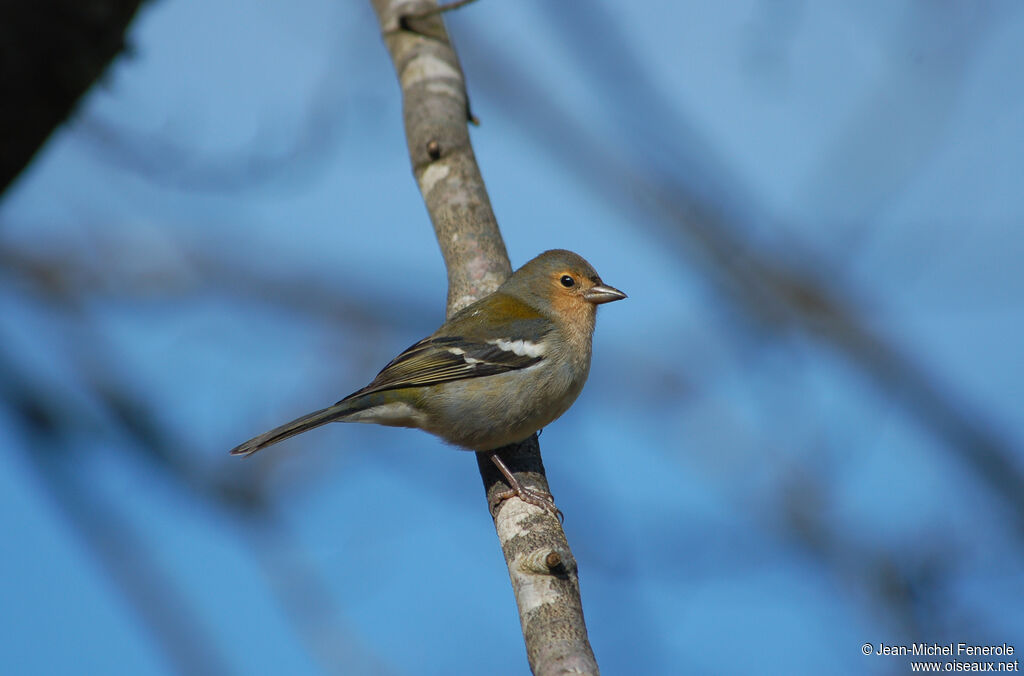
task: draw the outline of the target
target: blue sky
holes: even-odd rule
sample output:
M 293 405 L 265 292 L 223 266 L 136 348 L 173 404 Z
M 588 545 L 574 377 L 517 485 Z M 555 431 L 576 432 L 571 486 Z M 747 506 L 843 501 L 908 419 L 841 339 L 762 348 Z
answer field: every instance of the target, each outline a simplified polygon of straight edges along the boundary
M 995 438 L 1017 472 L 1024 471 L 1022 215 L 1024 14 L 1016 3 L 822 2 L 602 3 L 584 17 L 539 2 L 475 4 L 447 17 L 480 124 L 472 139 L 514 266 L 551 247 L 575 249 L 630 298 L 600 311 L 590 382 L 576 405 L 541 436 L 545 462 L 578 563 L 590 637 L 604 673 L 904 673 L 904 658 L 860 655 L 863 642 L 961 641 L 1019 645 L 1024 634 L 1021 514 L 968 460 L 973 447 L 948 421 L 962 419 Z M 521 674 L 528 671 L 512 595 L 473 459 L 417 431 L 337 425 L 306 435 L 246 462 L 226 457 L 226 450 L 258 432 L 333 401 L 364 385 L 391 356 L 434 329 L 444 316 L 445 271 L 405 154 L 398 86 L 367 3 L 166 1 L 146 5 L 130 32 L 135 54 L 118 62 L 0 203 L 0 247 L 77 273 L 68 306 L 12 273 L 0 293 L 0 341 L 16 374 L 67 412 L 70 437 L 32 445 L 9 398 L 0 415 L 0 520 L 6 535 L 0 559 L 0 668 L 11 673 L 172 673 L 191 663 L 234 673 Z M 889 371 L 918 373 L 940 404 L 930 406 L 921 386 L 880 371 L 758 298 L 758 261 L 768 261 L 823 289 L 900 358 Z M 98 400 L 96 383 L 108 382 L 151 414 L 171 460 L 153 460 Z M 717 259 L 670 209 L 688 200 L 716 215 L 739 248 Z M 263 491 L 269 502 L 248 512 L 215 488 L 222 481 Z M 183 628 L 177 640 L 161 640 L 152 617 Z M 166 645 L 191 647 L 179 663 L 168 659 Z

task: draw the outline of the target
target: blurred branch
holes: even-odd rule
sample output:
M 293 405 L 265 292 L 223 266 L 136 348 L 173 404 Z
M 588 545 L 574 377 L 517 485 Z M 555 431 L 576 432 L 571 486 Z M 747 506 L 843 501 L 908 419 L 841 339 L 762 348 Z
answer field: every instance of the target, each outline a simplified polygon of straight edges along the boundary
M 317 84 L 310 100 L 301 104 L 302 118 L 289 125 L 263 121 L 252 137 L 238 150 L 206 151 L 184 145 L 183 134 L 131 131 L 94 113 L 77 121 L 78 137 L 91 144 L 100 158 L 153 182 L 175 189 L 196 192 L 230 192 L 257 188 L 273 181 L 302 180 L 304 174 L 325 165 L 336 150 L 346 120 L 343 96 L 347 90 L 336 85 L 342 77 L 336 70 L 336 64 L 349 62 L 352 58 L 331 54 L 331 65 Z M 289 139 L 280 139 L 273 134 L 283 135 L 291 131 Z
M 4 131 L 4 143 L 0 145 L 0 193 L 4 192 L 42 146 L 53 131 L 71 114 L 80 98 L 103 73 L 109 64 L 125 47 L 125 33 L 142 0 L 46 0 L 38 2 L 7 2 L 0 4 L 0 126 Z
M 414 173 L 431 216 L 448 271 L 448 316 L 495 289 L 512 271 L 471 145 L 466 124 L 471 116 L 462 71 L 434 1 L 372 0 L 401 86 L 407 142 Z M 530 666 L 535 674 L 598 673 L 598 668 L 586 634 L 575 561 L 557 518 L 516 498 L 503 502 L 493 518 L 515 591 Z M 502 450 L 502 455 L 526 484 L 548 491 L 536 435 L 528 441 Z M 498 474 L 482 454 L 476 454 L 489 499 L 503 488 Z
M 165 574 L 140 537 L 117 509 L 107 504 L 88 484 L 88 474 L 80 471 L 83 458 L 76 452 L 80 446 L 74 416 L 54 399 L 37 391 L 5 358 L 0 358 L 0 396 L 15 412 L 21 428 L 23 443 L 14 445 L 21 448 L 29 466 L 33 468 L 61 514 L 81 537 L 112 585 L 121 591 L 158 645 L 166 659 L 179 673 L 216 675 L 228 673 L 220 656 L 208 639 L 213 633 L 203 629 L 197 615 L 171 577 Z
M 299 558 L 284 554 L 297 548 L 287 543 L 288 531 L 277 519 L 264 474 L 222 472 L 217 468 L 190 462 L 175 434 L 164 429 L 148 397 L 132 391 L 106 347 L 106 342 L 90 328 L 74 297 L 64 296 L 55 307 L 67 329 L 61 333 L 77 347 L 70 356 L 90 398 L 100 406 L 98 412 L 72 398 L 28 388 L 27 379 L 12 364 L 0 359 L 0 402 L 12 409 L 25 430 L 25 444 L 19 445 L 47 487 L 51 498 L 146 624 L 167 657 L 180 673 L 227 674 L 211 646 L 193 636 L 197 623 L 182 594 L 174 592 L 173 576 L 164 574 L 150 555 L 145 538 L 133 532 L 123 514 L 123 506 L 104 499 L 95 485 L 80 479 L 82 466 L 92 460 L 83 442 L 102 436 L 104 428 L 112 427 L 115 434 L 123 434 L 129 443 L 104 446 L 127 450 L 125 460 L 143 460 L 150 471 L 175 489 L 206 502 L 209 507 L 223 511 L 245 525 L 255 561 L 262 565 L 271 592 L 303 641 L 328 673 L 344 673 L 355 664 L 359 673 L 386 674 L 393 672 L 354 639 L 322 578 Z
M 923 636 L 938 638 L 949 635 L 951 628 L 942 626 L 942 620 L 948 620 L 957 604 L 947 596 L 955 575 L 963 566 L 963 552 L 969 549 L 947 532 L 922 532 L 904 548 L 879 546 L 874 542 L 864 542 L 847 529 L 829 522 L 834 492 L 827 471 L 816 468 L 809 471 L 804 462 L 788 468 L 778 486 L 774 513 L 781 517 L 781 523 L 775 524 L 783 537 L 826 565 L 839 580 L 851 583 L 866 591 L 868 598 L 883 608 L 878 614 L 896 626 L 885 628 L 899 631 L 908 642 Z M 956 626 L 954 631 L 978 630 L 976 619 Z
M 222 255 L 213 256 L 201 247 L 179 242 L 161 242 L 158 255 L 121 256 L 116 253 L 124 248 L 123 242 L 115 243 L 110 250 L 84 251 L 79 248 L 63 251 L 51 247 L 44 253 L 34 253 L 0 242 L 0 271 L 17 284 L 27 284 L 59 305 L 103 298 L 148 300 L 174 298 L 179 299 L 219 293 L 276 310 L 305 315 L 316 322 L 336 320 L 365 329 L 380 329 L 429 324 L 433 316 L 422 308 L 421 304 L 409 301 L 406 306 L 396 307 L 402 298 L 390 298 L 386 304 L 373 295 L 373 289 L 361 285 L 359 294 L 344 294 L 348 285 L 344 280 L 331 282 L 306 274 L 273 274 L 246 264 L 239 264 Z
M 196 193 L 223 193 L 259 188 L 270 182 L 283 179 L 294 180 L 302 176 L 302 171 L 325 163 L 335 146 L 343 117 L 340 111 L 313 102 L 309 118 L 296 125 L 301 131 L 282 149 L 277 149 L 278 141 L 264 129 L 246 142 L 243 149 L 205 152 L 185 146 L 177 136 L 166 136 L 156 132 L 133 132 L 97 116 L 85 117 L 78 122 L 79 138 L 92 146 L 98 158 L 148 180 L 174 189 Z
M 911 2 L 895 14 L 902 14 L 895 28 L 874 36 L 884 50 L 885 68 L 848 113 L 830 143 L 826 144 L 801 191 L 800 201 L 810 213 L 829 212 L 856 231 L 848 244 L 856 244 L 880 224 L 891 204 L 899 199 L 928 167 L 928 162 L 945 148 L 963 92 L 969 84 L 970 66 L 990 42 L 991 29 L 999 27 L 1010 5 L 1000 9 L 996 4 L 967 4 L 954 2 L 926 5 Z M 850 255 L 852 247 L 844 246 L 843 251 Z
M 682 255 L 701 265 L 727 302 L 742 315 L 782 330 L 797 330 L 834 349 L 863 373 L 886 395 L 897 397 L 925 428 L 930 430 L 1010 508 L 1019 534 L 1024 534 L 1024 475 L 1017 450 L 974 408 L 946 390 L 912 356 L 869 327 L 850 302 L 807 269 L 831 270 L 830 265 L 800 266 L 747 245 L 743 233 L 753 226 L 740 215 L 766 213 L 737 177 L 687 122 L 648 78 L 601 3 L 593 3 L 584 14 L 545 4 L 552 18 L 558 20 L 572 55 L 601 100 L 620 102 L 619 131 L 624 135 L 613 143 L 579 123 L 578 114 L 559 105 L 556 98 L 511 60 L 502 60 L 494 43 L 470 42 L 474 63 L 490 74 L 479 78 L 480 87 L 537 139 L 539 145 L 592 187 L 595 193 L 627 212 L 631 222 L 651 225 L 678 248 Z M 656 147 L 649 155 L 628 149 Z

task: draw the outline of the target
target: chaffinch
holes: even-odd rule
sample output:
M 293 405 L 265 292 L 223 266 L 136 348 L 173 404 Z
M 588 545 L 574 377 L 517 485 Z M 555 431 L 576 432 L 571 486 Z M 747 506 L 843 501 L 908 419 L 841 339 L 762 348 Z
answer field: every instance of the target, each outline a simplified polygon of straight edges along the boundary
M 520 485 L 494 450 L 525 439 L 563 414 L 577 398 L 589 374 L 597 305 L 626 298 L 623 292 L 604 284 L 593 268 L 581 256 L 566 250 L 548 250 L 519 268 L 496 291 L 456 313 L 433 334 L 408 348 L 385 366 L 371 383 L 327 408 L 309 414 L 253 438 L 229 451 L 234 455 L 250 455 L 266 447 L 329 422 L 358 422 L 423 429 L 459 447 L 488 454 L 508 481 L 511 489 L 498 496 L 498 501 L 514 496 L 556 512 L 551 497 Z

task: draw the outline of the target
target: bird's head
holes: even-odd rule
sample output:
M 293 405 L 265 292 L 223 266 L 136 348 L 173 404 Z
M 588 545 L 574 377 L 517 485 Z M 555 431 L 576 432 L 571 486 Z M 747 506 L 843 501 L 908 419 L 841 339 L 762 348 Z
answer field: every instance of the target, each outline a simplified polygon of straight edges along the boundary
M 506 281 L 501 290 L 519 297 L 541 310 L 571 321 L 588 319 L 592 323 L 597 305 L 627 298 L 625 293 L 604 283 L 591 265 L 579 255 L 568 250 L 556 249 L 544 252 L 521 267 Z

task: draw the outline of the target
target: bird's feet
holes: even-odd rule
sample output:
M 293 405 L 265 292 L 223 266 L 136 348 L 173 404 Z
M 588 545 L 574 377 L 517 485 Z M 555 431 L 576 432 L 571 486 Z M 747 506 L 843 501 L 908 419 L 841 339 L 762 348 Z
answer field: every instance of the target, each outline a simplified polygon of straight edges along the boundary
M 556 516 L 560 523 L 564 521 L 564 516 L 555 504 L 553 496 L 547 492 L 523 485 L 507 467 L 497 454 L 493 453 L 490 457 L 495 465 L 503 475 L 510 487 L 493 495 L 489 502 L 489 506 L 492 516 L 496 515 L 501 503 L 510 498 L 517 497 L 527 503 L 538 507 Z

